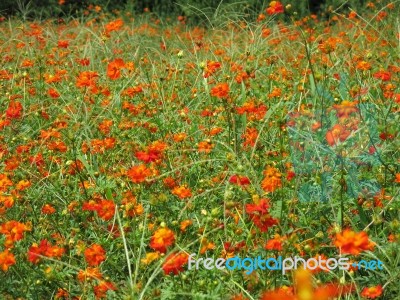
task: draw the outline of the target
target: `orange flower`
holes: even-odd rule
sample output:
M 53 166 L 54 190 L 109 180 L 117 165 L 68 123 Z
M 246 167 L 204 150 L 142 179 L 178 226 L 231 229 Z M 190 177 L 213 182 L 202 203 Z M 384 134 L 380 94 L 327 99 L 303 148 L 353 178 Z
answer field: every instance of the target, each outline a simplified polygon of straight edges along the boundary
M 204 78 L 208 78 L 211 75 L 215 73 L 217 69 L 221 68 L 221 64 L 219 62 L 213 61 L 208 61 L 204 71 L 204 75 L 203 76 Z
M 58 48 L 68 48 L 69 44 L 69 41 L 67 40 L 59 40 L 58 43 Z
M 42 210 L 41 210 L 43 214 L 53 214 L 56 210 L 53 206 L 49 204 L 45 204 L 42 208 Z
M 124 24 L 122 20 L 123 19 L 117 19 L 113 21 L 112 21 L 105 25 L 106 33 L 109 34 L 110 32 L 117 31 L 122 28 L 122 27 Z
M 269 3 L 269 7 L 266 10 L 267 14 L 270 15 L 284 13 L 284 7 L 281 2 L 277 1 L 272 1 Z
M 84 251 L 85 258 L 87 262 L 90 266 L 97 266 L 101 263 L 106 259 L 106 255 L 105 257 L 106 252 L 102 247 L 102 246 L 98 244 L 94 244 L 88 248 Z
M 331 129 L 327 131 L 326 136 L 327 143 L 331 146 L 332 146 L 336 145 L 339 141 L 342 142 L 344 141 L 350 136 L 351 132 L 344 126 L 339 124 L 335 124 Z
M 50 88 L 48 91 L 48 95 L 52 98 L 55 99 L 60 97 L 60 95 L 54 88 Z
M 188 255 L 185 253 L 182 252 L 178 253 L 171 253 L 166 259 L 162 267 L 163 270 L 166 275 L 172 273 L 176 275 L 183 271 L 183 266 L 187 263 L 188 259 Z
M 357 112 L 358 112 L 358 110 L 357 106 L 358 102 L 356 101 L 350 102 L 352 101 L 345 100 L 338 104 L 333 105 L 333 107 L 337 112 L 337 117 L 340 118 L 345 118 L 349 117 L 352 113 Z
M 265 249 L 268 250 L 272 250 L 281 251 L 283 250 L 282 243 L 285 239 L 285 237 L 280 237 L 280 235 L 274 235 L 276 236 L 272 239 L 268 240 L 265 246 Z
M 84 71 L 80 73 L 77 79 L 76 84 L 77 87 L 89 87 L 94 86 L 96 81 L 98 77 L 99 76 L 97 72 L 91 71 Z
M 99 201 L 95 202 L 96 201 L 91 201 L 83 203 L 82 208 L 82 210 L 95 211 L 97 212 L 98 216 L 102 219 L 106 221 L 110 220 L 114 217 L 115 211 L 115 205 L 114 201 L 110 200 L 106 200 L 100 199 Z
M 397 173 L 396 176 L 395 182 L 398 183 L 400 183 L 400 173 Z
M 362 290 L 361 295 L 361 296 L 366 298 L 373 299 L 377 298 L 381 296 L 383 292 L 383 289 L 381 285 L 377 285 L 377 286 L 370 287 L 366 287 Z
M 6 192 L 7 188 L 13 185 L 12 181 L 7 177 L 8 176 L 4 174 L 0 174 L 0 191 L 4 192 L 5 190 Z
M 229 89 L 229 85 L 226 83 L 221 83 L 219 84 L 218 84 L 211 89 L 211 95 L 216 97 L 219 98 L 224 98 L 228 97 Z
M 113 283 L 112 282 L 102 281 L 98 284 L 99 285 L 94 286 L 94 292 L 96 297 L 97 298 L 95 299 L 107 297 L 106 296 L 107 291 L 112 290 L 116 291 L 115 290 L 117 289 Z
M 8 271 L 8 270 L 10 266 L 15 264 L 16 262 L 14 255 L 7 249 L 5 251 L 1 252 L 0 253 L 0 265 L 1 269 L 5 272 Z
M 107 75 L 111 80 L 115 80 L 121 77 L 121 69 L 124 68 L 125 64 L 123 60 L 119 58 L 117 58 L 110 62 L 107 67 Z
M 53 246 L 46 240 L 42 240 L 38 246 L 35 242 L 29 249 L 28 252 L 28 260 L 33 263 L 35 264 L 39 262 L 41 257 L 41 256 L 54 257 L 60 257 L 64 254 L 65 250 L 65 249 L 61 247 Z
M 141 259 L 141 263 L 148 265 L 149 264 L 160 257 L 160 256 L 159 252 L 149 252 L 148 254 L 147 252 L 145 258 Z
M 88 267 L 88 268 L 84 270 L 80 270 L 77 276 L 78 280 L 78 281 L 83 282 L 87 280 L 95 279 L 100 280 L 98 279 L 102 279 L 102 275 L 98 267 L 93 267 L 95 268 Z
M 11 220 L 0 225 L 0 233 L 4 234 L 6 238 L 5 241 L 5 245 L 8 249 L 9 248 L 13 246 L 14 242 L 18 241 L 22 239 L 25 231 L 29 231 L 30 229 L 28 226 L 22 223 L 12 220 Z
M 157 251 L 164 253 L 167 251 L 167 247 L 168 247 L 174 244 L 175 240 L 175 236 L 173 231 L 167 228 L 161 228 L 157 230 L 156 230 L 150 240 L 150 244 L 149 244 L 151 248 Z
M 185 220 L 181 222 L 180 225 L 180 230 L 183 232 L 185 232 L 187 227 L 193 224 L 193 221 L 189 220 Z
M 282 187 L 281 174 L 277 168 L 268 166 L 267 167 L 263 172 L 265 177 L 261 183 L 261 185 L 264 191 L 269 192 L 273 192 L 278 188 Z
M 376 72 L 373 76 L 375 77 L 373 78 L 381 79 L 383 81 L 389 81 L 391 78 L 391 73 L 387 71 L 378 71 L 380 72 Z
M 140 164 L 142 165 L 134 166 L 127 171 L 127 175 L 131 180 L 134 183 L 140 183 L 145 181 L 147 177 L 151 176 L 152 174 L 151 170 L 144 165 L 144 164 Z
M 210 153 L 213 148 L 213 144 L 208 140 L 204 141 L 202 141 L 198 143 L 198 150 L 199 152 Z
M 251 220 L 262 232 L 267 232 L 268 228 L 278 224 L 278 220 L 277 220 L 273 218 L 269 215 L 269 206 L 268 199 L 262 199 L 258 202 L 260 203 L 252 204 L 246 204 L 245 209 Z
M 363 231 L 359 233 L 357 233 L 349 229 L 345 229 L 342 233 L 336 233 L 336 238 L 335 245 L 340 248 L 341 252 L 350 254 L 355 255 L 359 255 L 362 251 L 371 250 L 374 248 L 374 244 L 371 242 L 369 240 L 367 233 Z
M 175 186 L 177 187 L 173 188 L 172 193 L 173 194 L 177 196 L 181 199 L 190 198 L 192 195 L 191 190 L 185 186 Z
M 361 70 L 366 71 L 371 69 L 371 64 L 369 62 L 363 61 L 359 61 L 356 66 L 357 69 Z
M 21 116 L 23 108 L 21 103 L 17 101 L 16 102 L 12 101 L 9 104 L 7 111 L 6 109 L 6 114 L 7 118 L 12 119 L 17 119 L 21 118 Z

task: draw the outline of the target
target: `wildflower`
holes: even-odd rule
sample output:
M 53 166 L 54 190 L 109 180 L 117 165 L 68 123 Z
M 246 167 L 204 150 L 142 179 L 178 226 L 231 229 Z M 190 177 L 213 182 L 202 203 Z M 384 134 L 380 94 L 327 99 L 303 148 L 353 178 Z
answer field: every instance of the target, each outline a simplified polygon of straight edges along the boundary
M 219 62 L 213 61 L 208 61 L 204 71 L 204 73 L 203 77 L 206 78 L 207 78 L 216 72 L 217 69 L 221 68 L 221 64 Z
M 39 245 L 35 243 L 29 248 L 28 253 L 28 260 L 32 263 L 37 264 L 40 260 L 41 256 L 54 257 L 60 257 L 64 254 L 65 250 L 64 248 L 56 246 L 53 246 L 45 239 L 41 241 Z
M 243 142 L 243 147 L 254 147 L 258 136 L 259 134 L 259 130 L 258 132 L 257 128 L 251 127 L 246 127 L 245 131 L 241 136 L 241 137 L 244 141 Z
M 149 244 L 151 248 L 164 254 L 167 250 L 167 248 L 175 243 L 175 236 L 173 231 L 167 228 L 160 228 L 155 231 L 150 240 L 150 244 Z
M 369 299 L 373 299 L 377 298 L 381 296 L 383 292 L 383 289 L 381 285 L 376 285 L 378 286 L 366 287 L 364 288 L 361 293 L 361 296 Z
M 261 181 L 261 185 L 264 191 L 269 192 L 273 192 L 278 188 L 282 187 L 281 174 L 278 169 L 274 168 L 276 167 L 267 166 L 263 173 L 264 173 L 264 178 L 262 182 Z
M 285 239 L 284 237 L 280 237 L 280 235 L 274 235 L 276 236 L 272 239 L 268 240 L 265 246 L 265 249 L 268 250 L 272 250 L 281 251 L 283 250 L 282 243 Z
M 7 188 L 13 185 L 12 181 L 7 177 L 8 176 L 4 174 L 0 174 L 0 191 L 3 192 L 7 190 Z
M 215 249 L 215 244 L 209 241 L 204 237 L 201 240 L 201 245 L 200 254 L 204 254 L 207 250 L 211 250 Z
M 145 166 L 147 165 L 142 164 L 141 165 L 135 166 L 134 166 L 127 171 L 127 175 L 131 180 L 134 183 L 140 183 L 144 182 L 147 178 L 148 177 L 152 175 L 152 173 L 150 169 Z
M 373 78 L 381 79 L 383 81 L 389 81 L 391 78 L 391 73 L 387 71 L 378 71 L 380 72 L 376 72 L 373 76 L 375 77 Z
M 86 249 L 84 252 L 85 259 L 90 266 L 97 266 L 101 263 L 106 259 L 106 255 L 105 257 L 106 252 L 102 247 L 101 245 L 97 244 L 93 244 L 93 245 Z
M 176 275 L 183 271 L 183 266 L 187 263 L 188 259 L 188 255 L 185 253 L 182 252 L 178 253 L 171 253 L 166 259 L 163 264 L 162 268 L 165 274 L 167 275 L 171 273 L 175 274 Z
M 268 228 L 278 224 L 278 221 L 270 216 L 269 213 L 269 207 L 268 200 L 266 199 L 261 199 L 258 204 L 246 204 L 246 212 L 249 216 L 251 220 L 262 232 L 267 232 Z
M 115 211 L 115 205 L 114 201 L 110 200 L 104 200 L 102 199 L 96 202 L 93 201 L 85 202 L 82 207 L 82 210 L 95 211 L 96 211 L 99 217 L 105 221 L 109 221 L 110 220 L 114 217 Z
M 342 232 L 336 234 L 335 245 L 340 248 L 341 252 L 354 255 L 359 255 L 362 251 L 371 250 L 374 248 L 374 244 L 370 242 L 367 233 L 363 231 L 359 233 L 357 233 L 349 229 L 347 229 Z
M 337 117 L 340 118 L 345 118 L 349 117 L 352 113 L 357 112 L 358 112 L 358 110 L 357 106 L 358 102 L 356 101 L 350 102 L 352 101 L 345 100 L 340 103 L 342 104 L 337 104 L 333 105 L 333 107 L 337 112 Z
M 59 49 L 60 48 L 68 48 L 69 44 L 69 41 L 67 40 L 59 40 L 57 45 Z
M 107 67 L 107 75 L 111 80 L 115 80 L 121 77 L 121 69 L 124 68 L 125 64 L 123 60 L 121 59 L 115 59 L 109 63 Z
M 187 227 L 193 224 L 193 221 L 189 220 L 185 220 L 181 222 L 180 225 L 180 230 L 183 232 L 185 232 Z
M 369 62 L 363 61 L 359 61 L 356 66 L 357 69 L 361 70 L 366 71 L 371 69 L 371 64 Z
M 97 298 L 101 298 L 106 297 L 106 295 L 107 291 L 112 290 L 114 291 L 118 289 L 116 287 L 112 282 L 102 281 L 98 284 L 99 285 L 94 286 L 94 293 L 96 297 Z
M 147 265 L 154 261 L 155 260 L 157 260 L 160 256 L 159 252 L 149 252 L 148 254 L 147 252 L 145 258 L 141 259 L 141 261 L 142 263 Z
M 190 198 L 192 195 L 191 190 L 185 186 L 175 186 L 177 187 L 173 188 L 172 193 L 181 199 Z
M 49 204 L 45 204 L 42 208 L 42 210 L 41 210 L 43 214 L 53 214 L 56 210 L 53 206 Z
M 76 86 L 79 87 L 90 87 L 94 86 L 96 81 L 98 77 L 99 76 L 97 72 L 91 71 L 84 71 L 80 73 L 76 81 Z
M 396 176 L 395 182 L 398 183 L 400 183 L 400 173 L 397 173 Z
M 102 275 L 98 267 L 88 267 L 87 269 L 79 271 L 77 277 L 78 281 L 83 282 L 87 280 L 91 280 L 94 279 L 98 280 L 102 279 Z
M 281 2 L 277 1 L 272 1 L 269 3 L 269 7 L 266 10 L 266 12 L 268 15 L 272 15 L 277 14 L 284 13 L 284 7 Z
M 198 150 L 199 152 L 210 153 L 213 147 L 213 144 L 209 141 L 211 140 L 204 140 L 206 141 L 202 141 L 198 143 Z
M 136 158 L 146 163 L 153 162 L 160 160 L 162 157 L 163 153 L 167 147 L 167 144 L 164 143 L 159 141 L 156 141 L 147 147 L 147 151 L 139 151 L 135 153 Z
M 229 93 L 229 85 L 226 83 L 222 83 L 218 84 L 211 89 L 211 95 L 221 99 L 223 98 L 227 98 Z
M 340 124 L 335 124 L 331 129 L 327 131 L 326 136 L 327 143 L 331 146 L 332 146 L 336 145 L 339 141 L 342 142 L 344 141 L 350 136 L 351 132 L 344 126 Z
M 14 220 L 12 220 L 4 223 L 0 225 L 0 233 L 4 234 L 5 236 L 5 244 L 6 248 L 8 248 L 12 247 L 15 242 L 18 241 L 22 239 L 25 231 L 29 231 L 31 229 L 25 224 L 21 223 Z
M 229 182 L 233 184 L 235 184 L 241 186 L 249 185 L 250 183 L 250 181 L 248 177 L 239 175 L 234 175 L 230 177 Z
M 23 108 L 21 103 L 17 101 L 16 102 L 12 101 L 9 104 L 8 108 L 6 111 L 6 117 L 9 119 L 17 119 L 21 118 Z
M 51 98 L 55 99 L 60 97 L 60 95 L 57 90 L 56 90 L 52 88 L 51 87 L 48 91 L 48 94 Z
M 0 267 L 4 272 L 8 271 L 8 270 L 10 266 L 15 264 L 16 262 L 15 257 L 8 249 L 4 250 L 6 251 L 0 252 Z
M 114 31 L 119 31 L 117 30 L 121 29 L 124 24 L 122 20 L 123 19 L 117 19 L 113 21 L 112 21 L 105 25 L 106 33 L 108 34 Z

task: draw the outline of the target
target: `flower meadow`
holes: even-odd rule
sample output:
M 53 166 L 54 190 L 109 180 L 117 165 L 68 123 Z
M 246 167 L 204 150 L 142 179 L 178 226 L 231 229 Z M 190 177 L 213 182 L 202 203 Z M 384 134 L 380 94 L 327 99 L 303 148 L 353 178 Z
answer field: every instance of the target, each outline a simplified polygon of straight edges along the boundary
M 0 139 L 0 299 L 200 299 L 261 300 L 400 299 L 400 202 L 399 110 L 400 106 L 400 2 L 367 2 L 360 13 L 351 9 L 331 13 L 329 20 L 313 15 L 297 18 L 280 1 L 271 1 L 255 20 L 228 19 L 201 26 L 190 25 L 184 16 L 164 21 L 150 12 L 134 17 L 128 12 L 104 13 L 99 6 L 89 7 L 84 16 L 35 21 L 1 18 L 0 27 L 1 60 L 0 71 L 1 98 Z M 256 269 L 249 274 L 243 269 L 188 269 L 188 258 L 192 252 L 199 258 L 265 257 L 348 258 L 350 262 L 377 260 L 382 262 L 383 270 L 351 266 L 348 270 L 314 268 L 293 270 L 289 272 Z

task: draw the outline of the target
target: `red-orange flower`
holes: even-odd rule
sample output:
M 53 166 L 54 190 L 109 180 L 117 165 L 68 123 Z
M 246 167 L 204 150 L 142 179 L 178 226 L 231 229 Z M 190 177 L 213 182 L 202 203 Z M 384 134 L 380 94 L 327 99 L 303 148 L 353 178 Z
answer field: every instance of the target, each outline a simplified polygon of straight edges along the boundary
M 127 176 L 130 178 L 133 183 L 140 183 L 145 181 L 147 177 L 148 177 L 152 175 L 152 171 L 143 164 L 140 165 L 131 167 L 127 172 Z
M 106 297 L 106 295 L 107 291 L 111 290 L 115 290 L 117 289 L 115 285 L 111 282 L 103 281 L 101 281 L 98 285 L 94 286 L 94 292 L 97 299 Z
M 6 114 L 7 118 L 12 119 L 17 119 L 21 118 L 23 108 L 21 103 L 17 101 L 11 101 L 9 104 L 7 111 L 6 109 Z
M 378 79 L 381 79 L 383 81 L 389 81 L 391 78 L 391 73 L 387 71 L 378 71 L 380 72 L 376 72 L 373 76 Z
M 172 274 L 176 275 L 183 271 L 183 267 L 188 261 L 188 254 L 184 253 L 185 252 L 182 252 L 178 253 L 171 253 L 166 259 L 163 264 L 162 268 L 165 274 L 167 275 L 172 273 Z
M 364 288 L 361 293 L 361 296 L 369 299 L 373 299 L 377 298 L 381 296 L 383 292 L 383 289 L 381 285 L 376 285 L 378 286 L 366 287 Z
M 164 253 L 167 251 L 167 247 L 168 247 L 174 244 L 175 240 L 175 236 L 173 231 L 167 228 L 158 228 L 160 229 L 156 230 L 150 240 L 150 244 L 149 244 L 151 248 L 157 251 Z
M 369 240 L 367 233 L 363 231 L 358 233 L 355 232 L 349 229 L 346 229 L 342 232 L 336 234 L 335 245 L 340 248 L 341 252 L 354 255 L 359 255 L 362 251 L 371 250 L 374 248 L 374 244 L 371 242 Z
M 97 266 L 101 263 L 106 259 L 106 252 L 102 247 L 101 245 L 97 244 L 93 244 L 93 245 L 87 248 L 84 252 L 85 258 L 87 262 L 90 266 Z
M 284 7 L 281 2 L 277 1 L 271 1 L 268 8 L 266 10 L 267 14 L 271 15 L 276 14 L 284 13 Z
M 260 203 L 252 204 L 246 204 L 246 212 L 249 216 L 251 220 L 262 232 L 267 232 L 268 228 L 278 224 L 278 221 L 270 216 L 269 213 L 269 207 L 268 200 L 266 199 L 262 199 L 258 202 Z
M 10 266 L 15 264 L 16 262 L 14 255 L 7 249 L 5 251 L 1 252 L 0 253 L 0 267 L 4 272 L 8 271 L 8 270 Z
M 219 98 L 224 98 L 228 97 L 229 91 L 229 85 L 226 83 L 221 83 L 219 84 L 218 84 L 211 89 L 211 95 L 216 97 Z
M 173 194 L 177 196 L 181 199 L 190 198 L 192 195 L 190 188 L 188 188 L 185 186 L 177 186 L 173 188 L 172 193 Z
M 230 177 L 229 182 L 233 184 L 235 184 L 241 186 L 249 185 L 250 183 L 250 181 L 248 177 L 239 175 L 234 175 Z
M 77 87 L 89 87 L 94 86 L 96 81 L 98 77 L 99 76 L 97 72 L 91 71 L 84 71 L 80 73 L 77 79 L 76 84 Z
M 281 187 L 282 187 L 281 174 L 278 169 L 274 168 L 276 167 L 267 166 L 263 173 L 264 173 L 264 178 L 262 182 L 261 181 L 261 186 L 265 192 L 273 192 L 277 189 Z
M 336 145 L 339 141 L 342 142 L 344 141 L 350 136 L 351 132 L 344 126 L 340 124 L 335 124 L 331 129 L 327 131 L 326 136 L 327 143 L 331 146 L 332 146 Z
M 124 68 L 125 64 L 123 60 L 119 58 L 117 58 L 110 62 L 107 67 L 107 75 L 111 80 L 115 80 L 121 77 L 121 69 Z
M 47 240 L 42 240 L 38 246 L 35 242 L 29 249 L 28 252 L 28 260 L 31 262 L 35 264 L 39 262 L 41 257 L 41 256 L 54 257 L 60 257 L 64 254 L 65 250 L 64 248 L 56 246 L 52 246 Z
M 117 19 L 113 21 L 112 21 L 105 25 L 106 32 L 107 34 L 111 32 L 119 30 L 124 24 L 122 20 L 123 19 Z
M 29 231 L 31 229 L 25 224 L 21 223 L 14 220 L 12 220 L 4 223 L 0 225 L 0 233 L 4 234 L 6 238 L 5 239 L 5 246 L 8 248 L 13 246 L 14 242 L 18 241 L 22 239 L 25 231 Z

